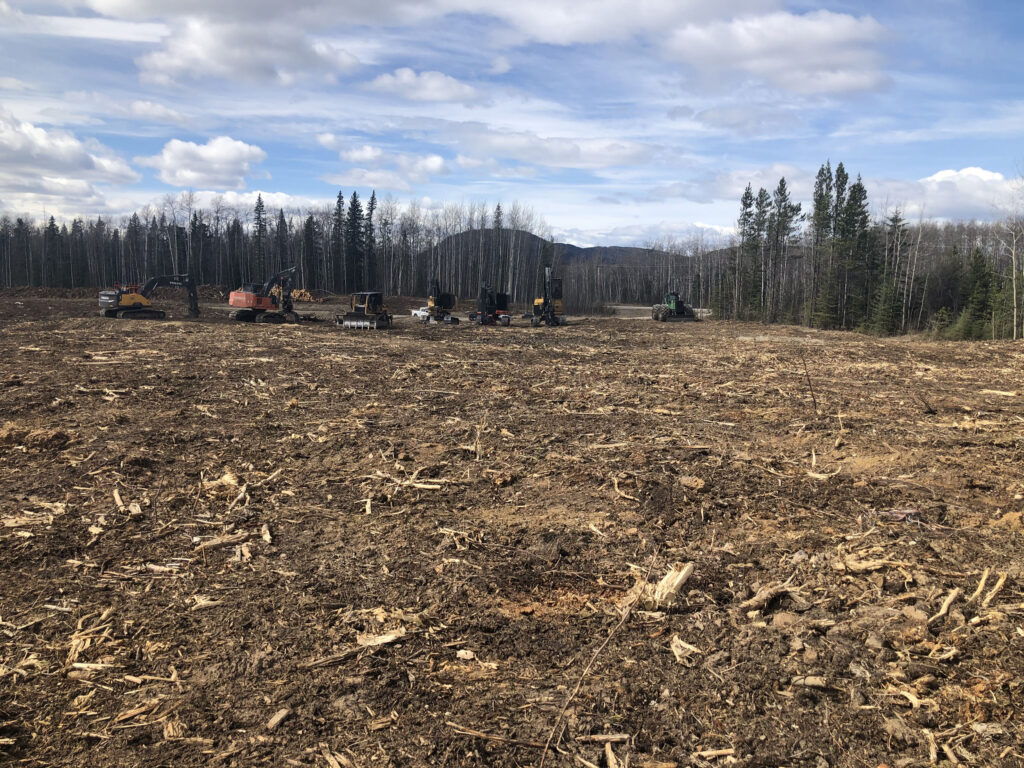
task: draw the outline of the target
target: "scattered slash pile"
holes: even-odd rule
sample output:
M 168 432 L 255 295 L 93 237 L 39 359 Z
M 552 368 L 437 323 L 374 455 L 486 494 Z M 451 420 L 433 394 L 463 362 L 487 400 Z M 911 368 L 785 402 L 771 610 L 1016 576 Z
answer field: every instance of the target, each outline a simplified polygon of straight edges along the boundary
M 199 322 L 116 323 L 93 316 L 92 300 L 17 295 L 0 318 L 0 761 L 15 766 L 599 766 L 1024 766 L 1024 585 L 1021 514 L 1024 509 L 1024 349 L 1011 343 L 952 344 L 733 325 L 587 320 L 556 329 L 402 326 L 369 339 L 325 326 L 234 326 L 207 312 Z

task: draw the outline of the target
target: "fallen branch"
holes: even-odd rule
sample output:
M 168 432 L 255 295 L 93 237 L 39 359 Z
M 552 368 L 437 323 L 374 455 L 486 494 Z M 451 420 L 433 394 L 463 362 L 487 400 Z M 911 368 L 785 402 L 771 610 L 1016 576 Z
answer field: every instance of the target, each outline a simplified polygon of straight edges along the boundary
M 978 585 L 975 591 L 966 602 L 970 604 L 979 599 L 983 591 L 990 573 L 990 569 L 986 567 L 982 575 Z
M 949 594 L 943 602 L 939 610 L 935 615 L 928 619 L 928 625 L 939 619 L 947 615 L 950 607 L 960 594 L 961 592 L 960 588 L 954 588 Z
M 446 721 L 445 724 L 452 728 L 456 733 L 486 740 L 526 747 L 537 748 L 547 750 L 549 747 L 545 744 L 535 742 L 516 739 L 490 734 L 463 726 L 451 721 Z
M 244 542 L 249 538 L 250 534 L 244 531 L 238 533 L 219 536 L 201 543 L 195 547 L 195 552 L 206 551 L 210 551 Z
M 1007 580 L 1008 572 L 1002 572 L 992 590 L 988 593 L 982 602 L 982 607 L 988 607 L 991 602 L 999 592 Z
M 617 477 L 613 477 L 613 487 L 617 494 L 621 497 L 635 502 L 640 503 L 639 499 L 626 493 L 619 488 L 619 480 Z

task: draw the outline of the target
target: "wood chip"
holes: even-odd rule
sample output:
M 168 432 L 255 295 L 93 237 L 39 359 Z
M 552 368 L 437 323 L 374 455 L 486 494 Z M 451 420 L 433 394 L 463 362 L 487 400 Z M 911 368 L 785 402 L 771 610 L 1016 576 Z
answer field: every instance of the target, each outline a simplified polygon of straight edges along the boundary
M 293 710 L 287 706 L 280 709 L 267 721 L 266 726 L 267 730 L 273 731 L 278 725 L 290 715 L 291 715 Z
M 222 535 L 203 542 L 196 546 L 194 551 L 198 552 L 203 551 L 211 551 L 225 547 L 241 543 L 249 538 L 250 534 L 244 531 L 238 533 Z

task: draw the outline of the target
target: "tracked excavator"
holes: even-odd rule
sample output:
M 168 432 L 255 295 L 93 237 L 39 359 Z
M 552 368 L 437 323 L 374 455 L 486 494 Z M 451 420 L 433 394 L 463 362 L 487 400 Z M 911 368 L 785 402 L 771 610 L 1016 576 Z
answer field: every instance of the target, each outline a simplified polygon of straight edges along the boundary
M 264 283 L 246 283 L 229 294 L 229 305 L 236 308 L 229 315 L 234 321 L 279 324 L 286 323 L 298 323 L 300 318 L 293 308 L 292 293 L 293 285 L 299 266 L 293 266 L 275 274 Z
M 511 322 L 511 316 L 509 308 L 509 295 L 493 291 L 486 283 L 482 283 L 478 299 L 476 310 L 468 316 L 470 321 L 482 325 L 494 325 L 509 326 Z
M 351 294 L 349 311 L 342 315 L 336 315 L 336 324 L 348 329 L 362 329 L 366 330 L 391 328 L 393 318 L 383 300 L 383 294 L 379 292 L 358 292 Z
M 457 302 L 457 297 L 453 294 L 441 292 L 439 280 L 436 276 L 432 283 L 431 292 L 427 304 L 427 312 L 422 321 L 434 324 L 459 324 L 459 319 L 452 314 Z
M 531 321 L 531 326 L 536 327 L 541 325 L 554 326 L 564 325 L 565 321 L 562 288 L 562 279 L 553 277 L 553 268 L 545 265 L 545 276 L 543 294 L 533 301 L 532 313 L 527 313 L 522 316 Z
M 115 284 L 112 289 L 100 290 L 98 298 L 101 315 L 109 318 L 128 319 L 164 319 L 167 313 L 152 306 L 152 297 L 157 288 L 166 286 L 183 287 L 187 289 L 188 295 L 187 313 L 192 317 L 198 317 L 200 313 L 198 296 L 195 284 L 190 275 L 186 274 L 159 275 L 144 283 L 141 287 L 137 284 Z

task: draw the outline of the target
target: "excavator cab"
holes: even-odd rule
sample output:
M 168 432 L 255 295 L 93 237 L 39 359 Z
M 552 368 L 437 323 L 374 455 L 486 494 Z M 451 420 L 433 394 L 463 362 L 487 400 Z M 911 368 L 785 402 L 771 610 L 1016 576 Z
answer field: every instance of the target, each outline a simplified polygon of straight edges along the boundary
M 244 322 L 269 323 L 275 324 L 299 322 L 300 318 L 294 310 L 291 296 L 294 280 L 298 270 L 297 265 L 274 274 L 264 283 L 245 283 L 229 294 L 229 306 L 236 308 L 228 315 L 234 320 Z
M 458 324 L 459 320 L 452 313 L 457 303 L 457 298 L 453 293 L 442 293 L 439 282 L 436 278 L 432 284 L 430 295 L 427 302 L 427 313 L 423 320 L 424 322 L 435 323 Z
M 152 297 L 157 288 L 165 286 L 183 287 L 187 289 L 188 299 L 187 312 L 192 317 L 199 317 L 199 305 L 197 289 L 190 275 L 185 274 L 159 276 L 151 279 L 141 286 L 136 283 L 120 285 L 115 283 L 113 289 L 106 289 L 99 292 L 98 301 L 101 315 L 108 318 L 129 319 L 163 319 L 167 316 L 165 311 L 154 308 L 152 304 Z
M 388 314 L 388 309 L 383 300 L 383 292 L 358 292 L 350 295 L 350 310 L 343 315 L 336 315 L 336 324 L 348 329 L 386 329 L 392 326 L 392 315 Z
M 492 291 L 487 283 L 482 283 L 478 299 L 476 310 L 468 316 L 470 321 L 484 325 L 496 325 L 509 326 L 511 321 L 509 295 Z

